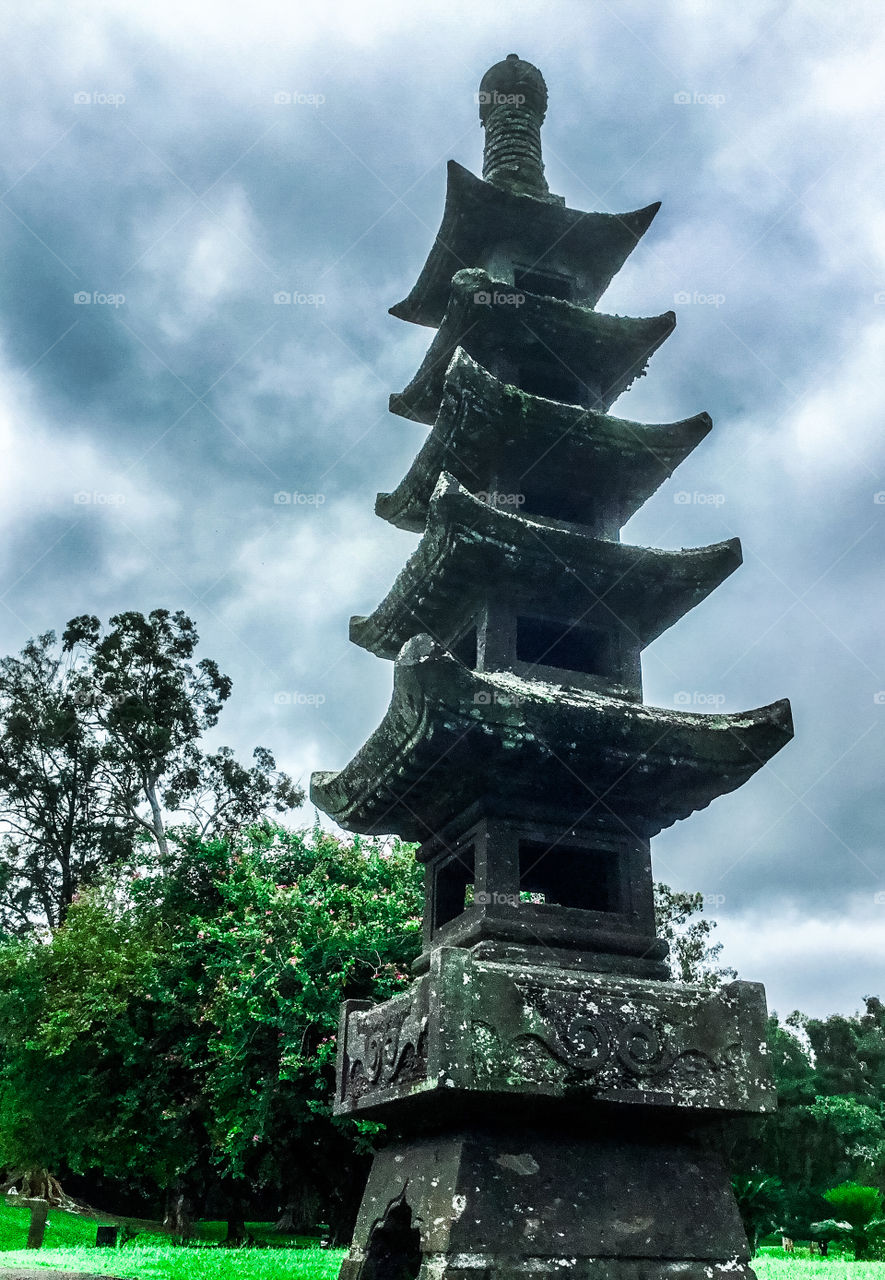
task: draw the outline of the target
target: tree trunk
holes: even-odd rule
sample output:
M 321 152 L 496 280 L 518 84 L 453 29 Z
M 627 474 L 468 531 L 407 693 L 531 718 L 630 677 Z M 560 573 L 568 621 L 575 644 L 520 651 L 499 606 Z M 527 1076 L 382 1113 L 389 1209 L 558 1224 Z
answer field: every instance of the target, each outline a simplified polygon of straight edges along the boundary
M 21 1169 L 13 1170 L 0 1186 L 0 1196 L 6 1195 L 14 1189 L 18 1192 L 19 1199 L 17 1203 L 21 1204 L 31 1200 L 45 1200 L 52 1206 L 73 1209 L 77 1208 L 76 1204 L 65 1192 L 58 1180 L 46 1168 L 25 1170 Z
M 31 1249 L 38 1249 L 42 1248 L 47 1222 L 49 1205 L 46 1199 L 34 1199 L 28 1201 L 31 1212 L 26 1248 Z
M 157 796 L 155 783 L 151 780 L 146 782 L 145 789 L 152 815 L 154 835 L 159 849 L 165 860 L 168 853 L 168 848 L 162 814 L 162 810 Z
M 301 1187 L 290 1189 L 287 1200 L 274 1227 L 274 1232 L 283 1233 L 310 1232 L 321 1216 L 321 1203 L 319 1194 L 314 1187 Z
M 239 1210 L 227 1216 L 227 1233 L 224 1244 L 231 1246 L 237 1246 L 242 1245 L 246 1237 L 244 1216 L 242 1210 Z
M 189 1203 L 183 1192 L 175 1191 L 168 1194 L 167 1207 L 163 1225 L 173 1234 L 182 1238 L 189 1238 L 193 1233 L 193 1223 Z
M 296 1204 L 294 1200 L 289 1200 L 282 1210 L 279 1217 L 274 1226 L 274 1231 L 280 1233 L 294 1233 L 295 1229 L 295 1218 Z

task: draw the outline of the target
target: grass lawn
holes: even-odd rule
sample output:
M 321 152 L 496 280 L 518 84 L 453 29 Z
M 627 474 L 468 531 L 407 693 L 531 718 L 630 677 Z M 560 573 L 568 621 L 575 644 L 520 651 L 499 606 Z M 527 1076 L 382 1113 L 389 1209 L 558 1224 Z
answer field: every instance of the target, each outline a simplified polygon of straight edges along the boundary
M 818 1256 L 805 1258 L 776 1257 L 766 1254 L 760 1254 L 752 1261 L 753 1268 L 760 1280 L 885 1280 L 885 1262 L 861 1262 L 849 1261 L 839 1257 L 823 1258 Z
M 225 1249 L 210 1246 L 177 1247 L 167 1244 L 163 1246 L 134 1244 L 115 1249 L 68 1247 L 30 1251 L 0 1252 L 0 1267 L 20 1266 L 44 1269 L 48 1272 L 85 1271 L 103 1275 L 148 1280 L 334 1280 L 344 1251 L 315 1248 Z
M 28 1210 L 0 1204 L 0 1267 L 28 1267 L 58 1274 L 75 1270 L 134 1280 L 335 1280 L 344 1251 L 325 1249 L 306 1244 L 296 1247 L 226 1249 L 212 1246 L 222 1236 L 224 1224 L 207 1222 L 199 1224 L 204 1243 L 185 1247 L 173 1245 L 168 1237 L 142 1232 L 136 1241 L 116 1249 L 95 1249 L 95 1220 L 55 1210 L 51 1210 L 44 1248 L 35 1252 L 20 1248 L 27 1230 Z M 759 1280 L 885 1280 L 885 1262 L 855 1262 L 837 1258 L 779 1256 L 780 1250 L 765 1251 L 752 1262 Z M 255 1239 L 279 1240 L 265 1224 L 248 1224 Z
M 334 1280 L 344 1251 L 319 1248 L 311 1237 L 277 1235 L 269 1223 L 248 1223 L 247 1228 L 257 1241 L 272 1244 L 275 1248 L 233 1249 L 211 1247 L 223 1238 L 227 1226 L 223 1223 L 208 1221 L 197 1224 L 198 1238 L 192 1247 L 173 1245 L 168 1235 L 143 1230 L 134 1242 L 116 1249 L 97 1249 L 94 1245 L 97 1223 L 94 1219 L 51 1208 L 42 1250 L 24 1250 L 31 1210 L 0 1202 L 0 1267 L 28 1267 L 49 1272 L 84 1271 L 116 1276 L 182 1280 L 233 1280 L 238 1277 L 250 1280 Z
M 25 1266 L 45 1268 L 48 1272 L 89 1271 L 109 1276 L 153 1280 L 334 1280 L 344 1251 L 314 1248 L 225 1250 L 208 1247 L 141 1246 L 133 1245 L 116 1250 L 88 1248 L 63 1248 L 39 1251 L 0 1253 L 0 1266 Z M 760 1280 L 885 1280 L 885 1262 L 856 1262 L 839 1259 L 785 1259 L 760 1256 L 753 1263 Z

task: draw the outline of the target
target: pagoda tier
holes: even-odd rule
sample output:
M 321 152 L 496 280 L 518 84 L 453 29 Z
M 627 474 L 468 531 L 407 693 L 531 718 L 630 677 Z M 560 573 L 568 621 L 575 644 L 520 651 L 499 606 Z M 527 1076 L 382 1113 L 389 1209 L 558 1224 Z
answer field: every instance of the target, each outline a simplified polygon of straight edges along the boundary
M 337 1113 L 385 1120 L 430 1094 L 435 1107 L 461 1106 L 471 1093 L 488 1106 L 490 1093 L 499 1107 L 517 1093 L 540 1109 L 551 1097 L 587 1107 L 599 1102 L 633 1107 L 704 1108 L 716 1112 L 761 1114 L 776 1110 L 776 1090 L 758 1071 L 757 1046 L 765 1041 L 766 1010 L 763 988 L 756 983 L 731 983 L 719 988 L 598 975 L 590 980 L 548 962 L 534 969 L 530 983 L 512 965 L 480 957 L 465 949 L 443 946 L 435 951 L 428 972 L 408 990 L 379 1007 L 354 999 L 343 1006 L 339 1036 Z
M 472 495 L 447 473 L 442 474 L 430 503 L 426 533 L 389 592 L 370 616 L 351 619 L 350 640 L 383 657 L 394 659 L 404 643 L 416 634 L 427 633 L 446 646 L 461 635 L 489 595 L 504 598 L 519 613 L 580 621 L 580 625 L 619 632 L 641 649 L 661 634 L 709 594 L 742 563 L 739 539 L 695 549 L 670 551 L 633 546 L 542 523 L 492 505 Z
M 530 393 L 604 412 L 631 383 L 643 373 L 651 356 L 675 328 L 675 314 L 671 311 L 655 317 L 637 318 L 606 315 L 559 299 L 515 290 L 512 284 L 492 278 L 485 270 L 461 270 L 452 278 L 450 299 L 441 325 L 416 376 L 401 394 L 390 396 L 391 411 L 431 426 L 439 409 L 448 367 L 458 346 L 496 375 Z
M 614 536 L 709 432 L 713 423 L 706 412 L 675 423 L 648 425 L 625 420 L 526 393 L 495 377 L 458 347 L 446 373 L 441 404 L 431 432 L 402 482 L 391 492 L 377 495 L 375 513 L 401 529 L 423 532 L 431 495 L 443 469 L 473 492 L 506 489 L 524 496 L 523 511 L 527 514 L 547 515 L 596 527 L 603 536 Z
M 417 281 L 407 298 L 389 309 L 396 318 L 438 328 L 447 305 L 453 275 L 465 267 L 481 267 L 493 274 L 512 275 L 510 286 L 542 294 L 556 290 L 554 295 L 594 307 L 661 207 L 658 202 L 636 211 L 617 215 L 573 210 L 561 204 L 516 193 L 483 181 L 455 161 L 449 161 L 444 215 L 437 237 Z M 518 246 L 518 262 L 513 263 L 514 246 Z
M 712 715 L 665 710 L 621 698 L 521 678 L 508 672 L 480 673 L 469 669 L 426 636 L 415 636 L 396 659 L 393 698 L 381 725 L 342 771 L 313 773 L 310 799 L 345 829 L 362 833 L 393 833 L 409 840 L 426 840 L 455 814 L 482 799 L 493 776 L 496 801 L 520 807 L 555 795 L 566 822 L 592 811 L 612 816 L 648 837 L 740 786 L 793 737 L 788 701 L 742 713 Z

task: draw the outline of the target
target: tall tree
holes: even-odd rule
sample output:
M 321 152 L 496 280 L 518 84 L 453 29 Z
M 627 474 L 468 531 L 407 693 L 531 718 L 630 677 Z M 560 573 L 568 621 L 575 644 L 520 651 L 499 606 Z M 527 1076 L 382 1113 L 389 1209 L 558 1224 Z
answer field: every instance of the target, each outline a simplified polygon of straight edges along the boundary
M 0 797 L 2 801 L 2 839 L 0 843 L 0 930 L 17 933 L 40 923 L 55 927 L 62 922 L 78 887 L 92 880 L 100 869 L 127 854 L 132 838 L 132 821 L 124 814 L 110 812 L 105 804 L 102 749 L 88 723 L 81 677 L 57 650 L 54 633 L 48 632 L 29 641 L 19 656 L 0 660 Z
M 228 746 L 207 754 L 202 748 L 201 735 L 215 726 L 232 684 L 212 659 L 193 660 L 198 638 L 194 624 L 184 613 L 158 609 L 147 616 L 133 611 L 113 616 L 106 631 L 95 616 L 81 616 L 67 624 L 60 650 L 51 631 L 28 642 L 20 656 L 0 660 L 0 930 L 19 931 L 41 924 L 54 928 L 62 922 L 78 888 L 93 881 L 100 870 L 128 856 L 137 837 L 151 840 L 163 856 L 168 855 L 170 822 L 195 823 L 201 837 L 227 833 L 296 807 L 304 799 L 302 790 L 277 768 L 269 750 L 256 747 L 250 767 L 239 763 Z
M 132 611 L 113 616 L 105 633 L 97 617 L 85 615 L 71 620 L 63 635 L 64 650 L 76 657 L 82 699 L 91 728 L 100 743 L 109 807 L 149 834 L 162 854 L 168 853 L 166 814 L 171 810 L 199 820 L 203 835 L 257 820 L 264 811 L 282 813 L 300 803 L 304 794 L 284 775 L 276 773 L 272 755 L 259 747 L 252 770 L 239 766 L 228 748 L 206 757 L 199 746 L 204 733 L 215 726 L 223 706 L 231 694 L 232 682 L 211 658 L 192 661 L 199 638 L 193 621 L 184 613 L 155 608 L 148 616 Z
M 716 927 L 716 921 L 704 916 L 704 897 L 702 893 L 673 890 L 667 883 L 657 882 L 654 887 L 656 920 L 659 934 L 670 946 L 669 960 L 672 977 L 678 981 L 697 983 L 710 987 L 718 986 L 725 979 L 732 979 L 737 976 L 736 971 L 719 963 L 723 946 L 722 942 L 712 942 L 711 936 Z

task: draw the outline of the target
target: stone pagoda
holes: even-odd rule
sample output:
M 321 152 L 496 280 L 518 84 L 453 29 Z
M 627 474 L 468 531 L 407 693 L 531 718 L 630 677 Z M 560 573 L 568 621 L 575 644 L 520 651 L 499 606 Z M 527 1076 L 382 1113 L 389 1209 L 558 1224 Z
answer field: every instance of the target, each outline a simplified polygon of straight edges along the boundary
M 394 491 L 378 495 L 377 514 L 422 538 L 387 596 L 370 615 L 351 620 L 351 639 L 394 664 L 394 695 L 382 723 L 346 768 L 312 777 L 312 800 L 345 829 L 416 840 L 426 883 L 423 948 L 410 989 L 383 1004 L 345 1003 L 338 1045 L 336 1114 L 385 1122 L 388 1140 L 375 1159 L 342 1280 L 478 1280 L 555 1274 L 644 1280 L 749 1275 L 746 1242 L 724 1168 L 699 1135 L 716 1117 L 772 1110 L 775 1100 L 766 1065 L 764 988 L 736 981 L 715 990 L 670 980 L 666 944 L 656 937 L 649 841 L 657 832 L 744 783 L 793 736 L 787 701 L 740 714 L 705 715 L 643 705 L 641 650 L 707 596 L 742 562 L 738 540 L 674 552 L 622 544 L 618 531 L 711 430 L 707 414 L 650 426 L 608 412 L 673 329 L 676 317 L 624 318 L 595 310 L 600 297 L 650 224 L 659 205 L 620 215 L 573 211 L 547 189 L 539 141 L 548 96 L 540 71 L 513 53 L 487 71 L 478 94 L 486 141 L 482 180 L 452 161 L 442 225 L 416 285 L 391 314 L 437 330 L 423 364 L 390 409 L 430 429 L 411 467 Z

